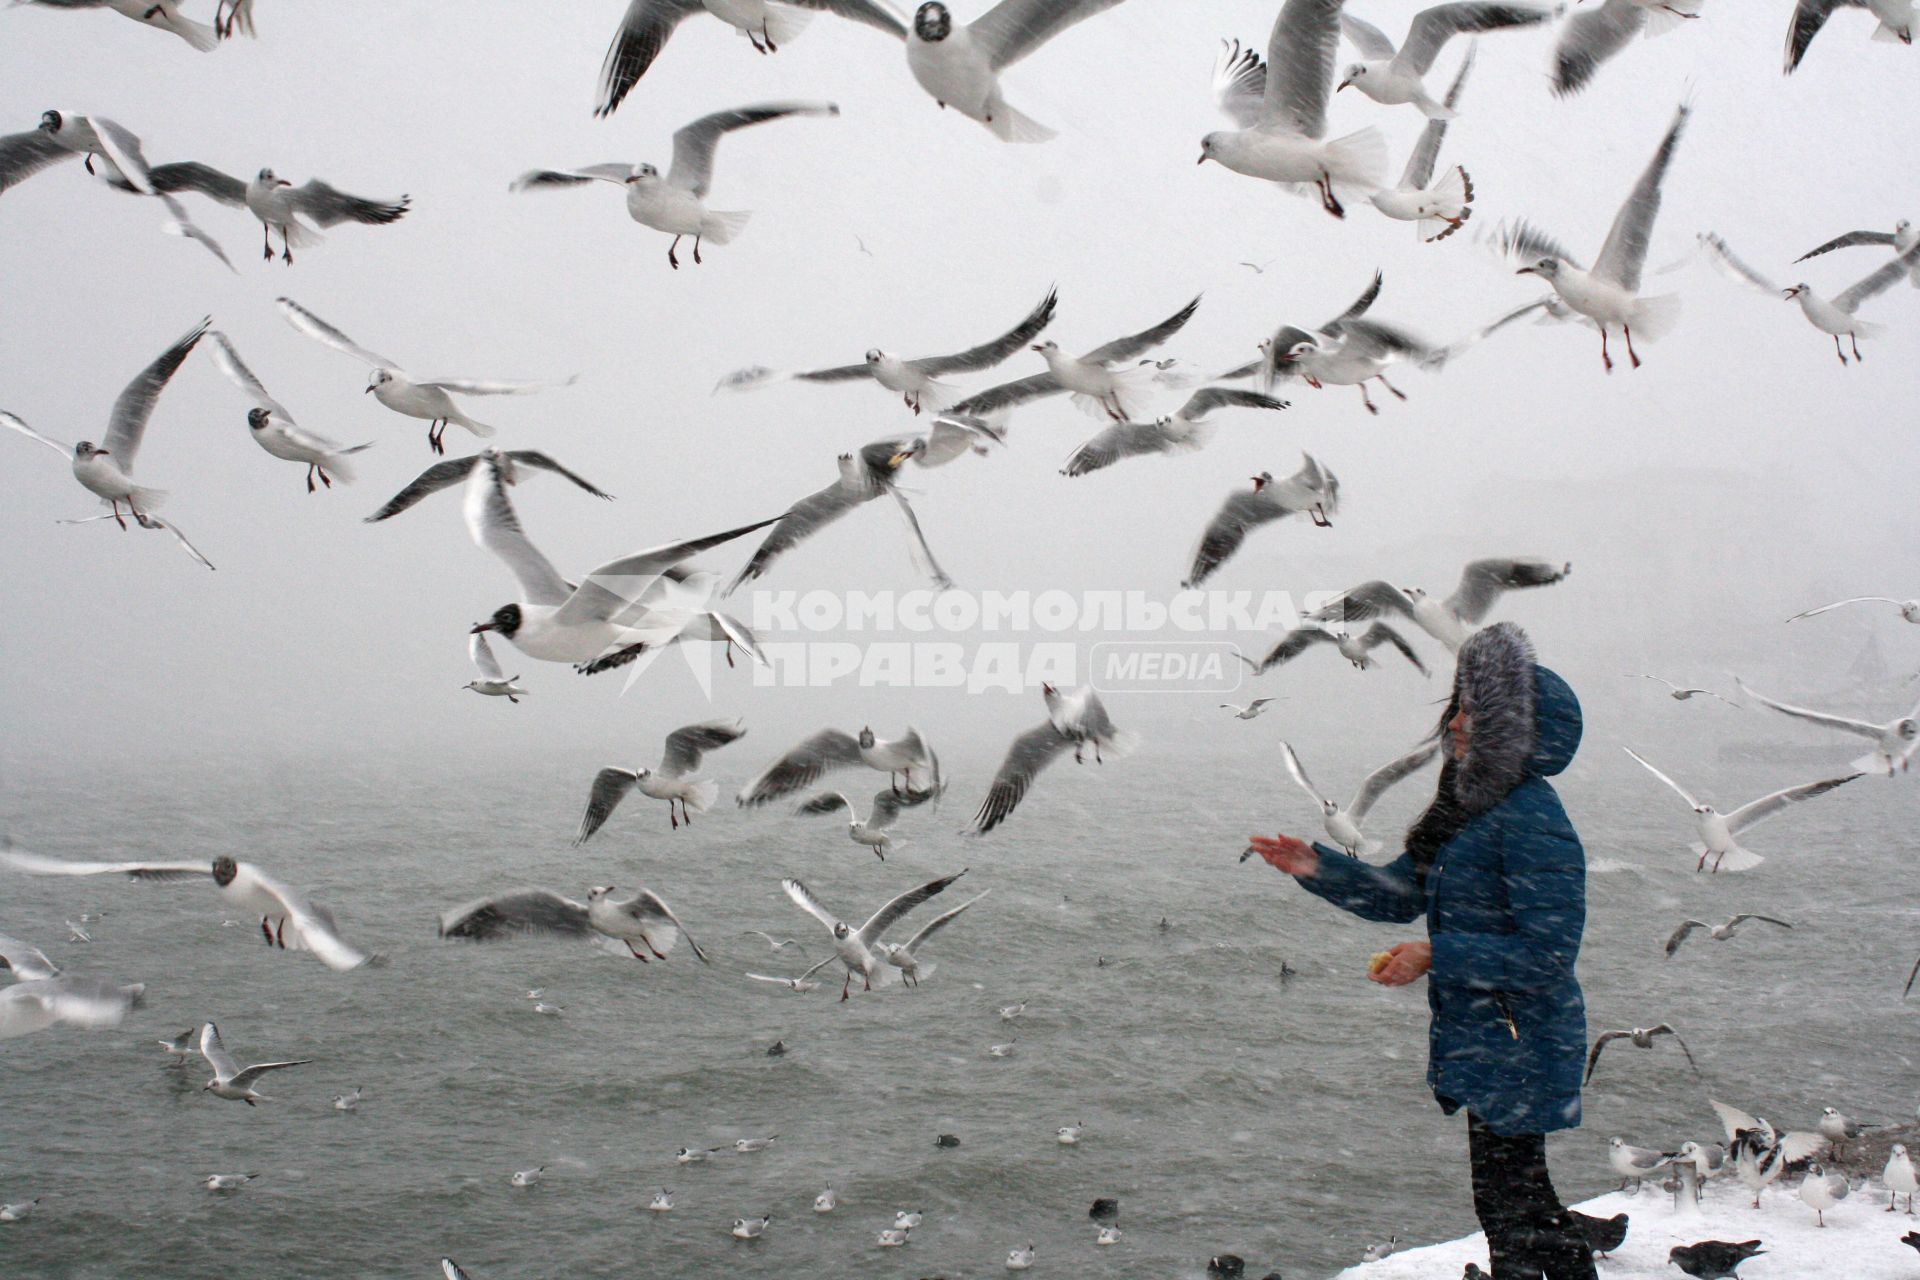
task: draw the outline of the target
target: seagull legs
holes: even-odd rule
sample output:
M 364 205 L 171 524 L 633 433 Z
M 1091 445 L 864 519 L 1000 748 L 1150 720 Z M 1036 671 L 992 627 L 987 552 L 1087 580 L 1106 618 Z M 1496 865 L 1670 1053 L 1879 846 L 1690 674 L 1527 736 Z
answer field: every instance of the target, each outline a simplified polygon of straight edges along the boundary
M 110 499 L 113 516 L 121 529 L 125 530 L 127 527 L 125 520 L 120 514 L 118 500 Z M 131 508 L 131 502 L 128 503 L 130 510 Z
M 1382 383 L 1390 393 L 1403 402 L 1407 401 L 1407 396 L 1397 388 L 1392 385 L 1385 377 L 1383 373 L 1374 375 L 1376 379 Z
M 272 260 L 274 256 L 270 242 L 270 225 L 263 221 L 262 225 L 263 235 L 263 258 L 268 261 Z
M 1637 370 L 1641 366 L 1642 362 L 1634 350 L 1630 326 L 1623 325 L 1623 332 L 1629 353 L 1631 366 Z
M 697 266 L 703 262 L 701 257 L 700 248 L 701 236 L 696 232 L 694 244 L 693 257 Z
M 676 270 L 679 269 L 679 263 L 675 251 L 682 237 L 680 235 L 676 235 L 669 247 L 668 258 L 671 267 Z
M 445 451 L 443 441 L 444 432 L 449 420 L 435 418 L 430 423 L 428 434 L 428 442 L 431 450 L 437 455 L 444 455 Z
M 1863 357 L 1858 349 L 1857 340 L 1857 335 L 1850 331 L 1848 335 L 1852 351 L 1853 357 L 1856 362 L 1862 361 Z M 1836 346 L 1838 345 L 1836 337 Z
M 1330 176 L 1323 171 L 1322 175 L 1317 179 L 1315 184 L 1321 196 L 1323 208 L 1334 217 L 1343 219 L 1345 215 L 1344 208 L 1333 192 Z
M 1309 514 L 1313 524 L 1317 527 L 1330 528 L 1332 524 L 1331 520 L 1326 516 L 1323 504 L 1316 504 L 1310 509 Z
M 1608 338 L 1606 325 L 1602 324 L 1600 328 L 1602 339 L 1603 364 L 1606 372 L 1611 373 L 1614 367 L 1608 349 Z
M 1377 407 L 1372 401 L 1363 382 L 1355 385 L 1362 396 L 1364 406 L 1369 414 L 1377 416 L 1379 411 Z
M 625 940 L 632 957 L 644 963 L 649 963 L 648 957 L 641 954 L 634 948 L 631 940 Z
M 323 468 L 316 464 L 310 464 L 306 482 L 307 492 L 312 493 L 316 491 L 315 479 L 316 475 L 322 484 L 330 490 L 332 481 Z

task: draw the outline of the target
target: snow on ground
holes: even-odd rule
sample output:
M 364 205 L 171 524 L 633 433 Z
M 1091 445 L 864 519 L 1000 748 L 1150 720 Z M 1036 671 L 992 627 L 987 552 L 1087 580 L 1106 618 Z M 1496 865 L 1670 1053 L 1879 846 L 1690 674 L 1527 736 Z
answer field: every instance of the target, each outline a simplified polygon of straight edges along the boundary
M 1754 1210 L 1750 1194 L 1734 1179 L 1724 1176 L 1707 1185 L 1701 1206 L 1675 1205 L 1675 1197 L 1649 1182 L 1639 1194 L 1610 1193 L 1573 1207 L 1603 1219 L 1624 1211 L 1630 1216 L 1625 1244 L 1610 1257 L 1596 1260 L 1601 1280 L 1687 1280 L 1667 1259 L 1670 1247 L 1712 1239 L 1736 1242 L 1759 1238 L 1767 1250 L 1739 1268 L 1739 1280 L 1920 1280 L 1920 1253 L 1900 1240 L 1908 1231 L 1920 1231 L 1920 1218 L 1908 1216 L 1902 1197 L 1899 1212 L 1887 1213 L 1888 1193 L 1876 1176 L 1826 1213 L 1826 1229 L 1816 1228 L 1816 1213 L 1797 1198 L 1798 1178 L 1769 1187 Z M 1398 1252 L 1378 1262 L 1354 1266 L 1340 1273 L 1336 1280 L 1456 1280 L 1469 1261 L 1488 1266 L 1484 1235 L 1478 1233 L 1460 1240 Z

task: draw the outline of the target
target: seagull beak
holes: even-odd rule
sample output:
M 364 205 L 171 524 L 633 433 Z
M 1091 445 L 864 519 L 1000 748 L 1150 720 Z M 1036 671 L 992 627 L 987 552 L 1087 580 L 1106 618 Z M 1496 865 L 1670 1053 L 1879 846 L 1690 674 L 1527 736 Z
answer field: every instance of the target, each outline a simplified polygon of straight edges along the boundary
M 363 389 L 363 394 L 371 394 L 375 389 L 374 384 L 370 384 Z
M 1204 164 L 1209 157 L 1207 153 L 1203 151 L 1196 162 L 1196 164 Z
M 490 631 L 495 629 L 495 624 L 490 621 L 485 623 L 474 624 L 470 630 L 470 635 L 475 635 Z
M 899 452 L 890 456 L 888 460 L 888 465 L 889 469 L 896 469 L 913 456 L 911 452 Z
M 1041 344 L 1034 344 L 1030 346 L 1030 350 L 1037 353 L 1043 352 L 1044 348 Z
M 1537 269 L 1533 267 L 1524 267 L 1515 272 L 1516 275 L 1523 274 L 1538 274 Z
M 1792 299 L 1798 296 L 1801 291 L 1799 286 L 1794 286 L 1783 291 L 1783 300 Z
M 1336 87 L 1335 93 L 1343 90 L 1351 85 L 1353 81 L 1350 79 L 1341 81 Z

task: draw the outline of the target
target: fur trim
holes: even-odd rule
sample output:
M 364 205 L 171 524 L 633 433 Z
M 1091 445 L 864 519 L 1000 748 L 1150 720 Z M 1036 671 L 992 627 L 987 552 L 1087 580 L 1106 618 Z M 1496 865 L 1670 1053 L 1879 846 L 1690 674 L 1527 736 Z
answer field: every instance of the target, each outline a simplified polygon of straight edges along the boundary
M 1470 815 L 1492 810 L 1527 775 L 1536 737 L 1535 651 L 1525 632 L 1511 622 L 1501 622 L 1473 634 L 1458 652 L 1455 679 L 1455 697 L 1468 714 L 1470 727 L 1468 751 L 1455 773 L 1454 794 Z

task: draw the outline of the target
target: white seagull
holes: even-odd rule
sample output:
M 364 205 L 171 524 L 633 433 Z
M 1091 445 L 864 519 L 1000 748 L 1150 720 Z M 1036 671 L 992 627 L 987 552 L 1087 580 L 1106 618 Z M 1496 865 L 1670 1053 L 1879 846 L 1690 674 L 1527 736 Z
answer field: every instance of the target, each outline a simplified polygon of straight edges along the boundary
M 1139 358 L 1174 337 L 1196 313 L 1200 300 L 1197 296 L 1175 313 L 1146 330 L 1116 339 L 1075 357 L 1050 340 L 1031 346 L 1047 363 L 1047 371 L 1006 383 L 973 395 L 952 406 L 952 413 L 977 416 L 1001 415 L 1020 404 L 1067 392 L 1073 404 L 1090 415 L 1124 421 L 1130 417 L 1129 402 L 1162 378 L 1157 362 Z
M 916 729 L 910 727 L 899 739 L 880 739 L 868 725 L 856 735 L 830 728 L 815 733 L 781 756 L 739 791 L 735 802 L 743 807 L 755 807 L 811 787 L 830 770 L 861 764 L 889 775 L 890 786 L 923 791 L 939 783 L 937 758 Z
M 1755 920 L 1791 930 L 1794 926 L 1788 922 L 1776 918 L 1750 913 L 1732 915 L 1724 924 L 1711 925 L 1706 922 L 1691 918 L 1684 921 L 1667 940 L 1664 947 L 1665 955 L 1670 958 L 1695 930 L 1706 930 L 1709 937 L 1717 941 L 1730 939 L 1741 924 L 1751 920 Z
M 1805 318 L 1815 329 L 1832 336 L 1837 356 L 1844 367 L 1850 362 L 1839 341 L 1843 335 L 1849 340 L 1854 361 L 1864 360 L 1858 348 L 1858 336 L 1875 336 L 1882 326 L 1857 319 L 1856 312 L 1863 303 L 1886 291 L 1920 268 L 1920 241 L 1829 300 L 1803 282 L 1782 290 L 1736 256 L 1723 238 L 1708 232 L 1699 238 L 1712 263 L 1724 274 L 1761 292 L 1781 294 L 1786 300 L 1797 302 Z
M 1041 685 L 1048 713 L 1047 720 L 1014 738 L 968 831 L 984 835 L 1011 816 L 1042 770 L 1071 748 L 1077 764 L 1090 746 L 1097 762 L 1103 762 L 1103 752 L 1122 757 L 1133 749 L 1137 736 L 1115 727 L 1097 693 L 1089 686 L 1065 694 L 1050 684 Z
M 1358 585 L 1307 616 L 1312 620 L 1358 622 L 1396 613 L 1415 623 L 1453 653 L 1481 626 L 1506 591 L 1557 584 L 1571 573 L 1571 564 L 1534 559 L 1489 558 L 1468 562 L 1453 593 L 1444 599 L 1435 599 L 1419 588 L 1398 588 L 1378 578 Z
M 1181 585 L 1183 590 L 1198 587 L 1236 552 L 1253 529 L 1292 515 L 1307 514 L 1316 527 L 1328 528 L 1339 505 L 1339 480 L 1311 456 L 1303 454 L 1302 468 L 1279 482 L 1266 470 L 1252 478 L 1252 489 L 1238 488 L 1227 497 L 1203 533 Z
M 122 126 L 103 117 L 58 110 L 44 110 L 34 133 L 10 135 L 0 141 L 0 191 L 61 159 L 76 155 L 83 157 L 85 170 L 111 181 L 116 174 L 129 187 L 145 195 L 155 194 L 140 139 Z M 105 173 L 95 169 L 96 158 L 105 163 Z
M 684 726 L 666 736 L 662 760 L 657 768 L 641 766 L 631 770 L 615 767 L 602 768 L 596 776 L 573 844 L 582 844 L 600 829 L 630 791 L 669 803 L 670 827 L 676 829 L 684 822 L 691 826 L 690 811 L 706 812 L 718 796 L 718 784 L 710 780 L 697 780 L 691 776 L 699 767 L 704 755 L 738 740 L 746 734 L 741 720 L 705 722 Z
M 265 452 L 274 457 L 307 465 L 306 488 L 309 493 L 316 492 L 316 476 L 322 485 L 331 488 L 334 478 L 348 484 L 355 478 L 346 457 L 370 449 L 369 443 L 346 448 L 327 438 L 303 429 L 283 406 L 273 398 L 241 358 L 225 334 L 213 330 L 215 365 L 256 404 L 246 415 L 251 437 Z
M 693 262 L 701 264 L 701 240 L 727 245 L 752 216 L 747 211 L 728 212 L 709 209 L 704 201 L 711 187 L 714 158 L 720 139 L 730 131 L 791 116 L 838 116 L 836 103 L 776 102 L 723 110 L 697 119 L 674 132 L 671 167 L 663 178 L 656 165 L 613 163 L 588 165 L 569 170 L 532 170 L 512 181 L 510 191 L 576 186 L 599 180 L 624 187 L 627 212 L 634 222 L 674 236 L 667 255 L 671 267 L 678 270 L 677 247 L 684 236 L 694 237 Z
M 1856 8 L 1868 11 L 1878 22 L 1872 38 L 1876 41 L 1911 45 L 1916 27 L 1916 8 L 1913 0 L 1797 0 L 1787 36 L 1784 72 L 1790 75 L 1798 67 L 1812 41 L 1835 11 L 1846 8 Z
M 1885 723 L 1874 723 L 1806 709 L 1775 701 L 1753 691 L 1736 678 L 1736 685 L 1742 694 L 1783 714 L 1874 741 L 1875 750 L 1853 762 L 1850 767 L 1860 771 L 1883 773 L 1890 777 L 1909 769 L 1915 753 L 1920 750 L 1920 703 L 1901 716 Z
M 775 52 L 803 30 L 815 10 L 829 12 L 904 38 L 905 28 L 899 18 L 875 0 L 683 0 L 631 0 L 603 60 L 594 115 L 603 118 L 614 112 L 656 59 L 681 21 L 704 12 L 726 23 L 764 55 Z
M 782 879 L 782 887 L 793 901 L 828 928 L 833 938 L 835 955 L 847 968 L 847 980 L 843 986 L 842 1001 L 849 997 L 851 977 L 858 972 L 866 990 L 883 981 L 889 967 L 875 948 L 887 930 L 910 911 L 941 892 L 967 872 L 960 872 L 928 882 L 897 896 L 884 905 L 856 930 L 841 920 L 823 905 L 801 881 L 793 878 Z
M 1251 48 L 1242 53 L 1237 41 L 1225 45 L 1216 66 L 1213 87 L 1217 105 L 1240 128 L 1209 133 L 1202 139 L 1199 164 L 1210 159 L 1237 173 L 1286 185 L 1309 184 L 1317 190 L 1324 210 L 1340 219 L 1346 214 L 1335 188 L 1346 187 L 1368 195 L 1382 185 L 1387 150 L 1380 131 L 1372 126 L 1331 141 L 1325 140 L 1343 0 L 1286 0 L 1271 32 L 1265 64 Z
M 0 970 L 10 971 L 18 981 L 0 990 L 0 1039 L 14 1038 L 62 1024 L 92 1029 L 117 1027 L 130 1010 L 142 1002 L 145 984 L 122 985 L 102 980 L 67 976 L 36 947 L 0 934 Z
M 1709 855 L 1714 857 L 1713 870 L 1741 871 L 1759 865 L 1763 858 L 1742 847 L 1736 840 L 1744 831 L 1781 812 L 1791 804 L 1818 796 L 1863 776 L 1859 773 L 1791 787 L 1761 798 L 1726 814 L 1695 798 L 1630 748 L 1624 748 L 1631 757 L 1678 794 L 1694 812 L 1700 839 L 1689 846 L 1697 856 L 1696 871 L 1704 869 Z
M 844 794 L 836 791 L 822 793 L 802 803 L 794 812 L 798 815 L 819 815 L 840 812 L 849 814 L 848 833 L 850 841 L 870 848 L 882 862 L 894 842 L 888 832 L 904 809 L 918 806 L 939 797 L 941 789 L 937 783 L 924 791 L 900 790 L 890 786 L 880 790 L 873 796 L 869 813 L 864 818 Z
M 1412 17 L 1405 42 L 1399 48 L 1378 28 L 1343 11 L 1340 15 L 1340 28 L 1359 49 L 1364 59 L 1348 67 L 1335 92 L 1353 86 L 1376 102 L 1387 105 L 1413 104 L 1431 120 L 1449 120 L 1455 116 L 1451 105 L 1443 105 L 1428 94 L 1423 81 L 1444 45 L 1455 35 L 1537 25 L 1557 15 L 1555 9 L 1487 0 L 1455 0 L 1425 8 Z
M 1475 190 L 1467 170 L 1456 164 L 1434 179 L 1438 156 L 1452 115 L 1475 59 L 1471 45 L 1443 102 L 1446 115 L 1429 120 L 1415 144 L 1397 187 L 1380 189 L 1369 197 L 1373 206 L 1388 218 L 1415 223 L 1418 236 L 1428 244 L 1445 238 L 1459 230 L 1469 218 Z
M 168 200 L 170 209 L 178 207 L 171 197 L 181 193 L 196 193 L 230 207 L 247 209 L 263 226 L 263 258 L 272 261 L 271 234 L 277 230 L 281 234 L 283 260 L 291 266 L 293 247 L 307 248 L 324 240 L 322 229 L 348 222 L 370 225 L 386 225 L 397 221 L 409 211 L 410 197 L 404 195 L 396 201 L 371 200 L 344 192 L 319 179 L 311 179 L 298 187 L 263 167 L 251 181 L 244 181 L 203 163 L 190 161 L 153 166 L 145 177 L 153 190 L 144 192 L 137 184 L 108 179 L 110 184 L 143 194 L 156 194 Z
M 462 687 L 487 696 L 504 697 L 516 705 L 520 697 L 529 696 L 529 691 L 517 683 L 521 676 L 507 677 L 497 659 L 485 634 L 474 632 L 469 636 L 469 649 L 471 661 L 481 676 Z
M 216 1074 L 202 1089 L 224 1099 L 242 1101 L 251 1107 L 259 1101 L 271 1101 L 267 1096 L 259 1093 L 252 1086 L 268 1071 L 305 1065 L 314 1060 L 279 1061 L 250 1065 L 241 1069 L 225 1048 L 216 1025 L 210 1021 L 201 1027 L 198 1050 Z
M 1251 720 L 1256 718 L 1262 713 L 1266 706 L 1276 700 L 1271 697 L 1253 699 L 1247 706 L 1241 707 L 1235 704 L 1219 704 L 1220 709 L 1228 709 L 1235 712 L 1234 718 L 1241 720 Z
M 1189 452 L 1201 449 L 1211 438 L 1215 425 L 1206 419 L 1216 408 L 1241 407 L 1278 411 L 1289 408 L 1289 402 L 1255 391 L 1208 385 L 1195 392 L 1176 413 L 1150 421 L 1116 421 L 1080 445 L 1061 468 L 1061 475 L 1076 477 L 1100 470 L 1128 457 Z
M 157 882 L 210 878 L 225 909 L 236 916 L 257 917 L 266 942 L 279 949 L 310 951 L 330 968 L 343 972 L 361 966 L 373 957 L 343 940 L 331 912 L 252 864 L 223 855 L 210 860 L 170 862 L 114 862 L 70 861 L 40 856 L 16 849 L 0 849 L 0 866 L 31 875 L 55 876 L 127 875 L 130 879 Z
M 1704 696 L 1716 699 L 1731 705 L 1735 705 L 1720 695 L 1708 689 L 1697 687 L 1685 687 L 1653 675 L 1642 674 L 1640 678 L 1644 678 L 1666 686 L 1670 698 L 1676 701 L 1686 701 L 1696 696 Z
M 711 962 L 663 899 L 645 888 L 624 899 L 614 898 L 615 886 L 601 886 L 590 889 L 584 904 L 543 888 L 520 889 L 478 900 L 447 911 L 440 916 L 439 934 L 443 937 L 471 941 L 497 941 L 535 935 L 547 935 L 588 940 L 615 954 L 622 952 L 646 964 L 650 958 L 633 944 L 641 943 L 654 959 L 665 959 L 680 937 L 685 937 L 697 960 Z
M 1314 623 L 1288 631 L 1259 662 L 1242 657 L 1255 675 L 1260 675 L 1301 655 L 1317 644 L 1331 643 L 1357 670 L 1367 670 L 1376 664 L 1371 652 L 1384 644 L 1399 652 L 1424 676 L 1431 673 L 1404 638 L 1394 628 L 1383 622 L 1377 622 L 1362 632 L 1337 631 Z
M 237 1190 L 259 1177 L 258 1173 L 251 1174 L 212 1174 L 202 1181 L 202 1185 L 209 1191 L 223 1192 Z
M 1890 247 L 1897 258 L 1920 242 L 1920 227 L 1916 227 L 1911 220 L 1902 218 L 1896 222 L 1892 231 L 1858 230 L 1843 234 L 1796 258 L 1796 263 L 1842 248 L 1868 245 Z M 1909 267 L 1909 282 L 1920 288 L 1920 262 Z
M 1920 599 L 1910 599 L 1904 600 L 1887 597 L 1865 596 L 1849 598 L 1802 612 L 1787 618 L 1788 622 L 1825 613 L 1843 606 L 1861 602 L 1887 603 L 1895 605 L 1903 619 L 1910 623 L 1920 624 Z
M 170 33 L 180 38 L 197 51 L 206 52 L 218 47 L 219 36 L 214 27 L 182 16 L 177 0 L 20 0 L 20 2 L 65 10 L 108 9 L 152 28 Z
M 474 624 L 472 634 L 495 630 L 528 656 L 543 661 L 572 663 L 584 675 L 619 667 L 662 646 L 686 639 L 723 640 L 729 648 L 739 644 L 750 657 L 759 657 L 750 632 L 741 623 L 705 606 L 713 583 L 710 575 L 680 568 L 686 558 L 773 523 L 765 520 L 716 534 L 644 550 L 603 563 L 578 584 L 565 579 L 527 537 L 507 495 L 502 466 L 493 462 L 473 470 L 466 487 L 465 517 L 474 542 L 498 556 L 520 584 L 521 600 L 498 607 L 486 622 Z
M 1602 63 L 1617 53 L 1643 32 L 1651 38 L 1672 31 L 1686 21 L 1699 18 L 1704 0 L 1603 0 L 1599 4 L 1577 10 L 1564 24 L 1553 56 L 1553 93 L 1565 97 L 1579 92 L 1590 82 Z
M 455 395 L 526 395 L 545 389 L 548 383 L 457 379 L 415 380 L 391 360 L 359 345 L 347 336 L 289 298 L 281 297 L 275 303 L 289 324 L 303 334 L 367 365 L 370 371 L 366 391 L 393 412 L 429 421 L 428 442 L 435 454 L 445 453 L 442 437 L 447 424 L 457 424 L 479 437 L 492 437 L 496 428 L 471 418 L 454 399 Z
M 1818 1227 L 1824 1228 L 1824 1212 L 1833 1208 L 1850 1193 L 1851 1187 L 1848 1178 L 1843 1173 L 1825 1171 L 1819 1163 L 1809 1165 L 1798 1189 L 1798 1196 L 1805 1204 L 1816 1209 Z
M 1642 275 L 1653 228 L 1662 201 L 1662 185 L 1692 108 L 1683 102 L 1658 148 L 1618 213 L 1592 269 L 1582 268 L 1556 240 L 1523 223 L 1506 230 L 1500 240 L 1508 256 L 1537 259 L 1516 273 L 1536 275 L 1547 281 L 1562 304 L 1590 320 L 1601 332 L 1603 367 L 1610 373 L 1614 365 L 1608 349 L 1608 331 L 1617 329 L 1624 335 L 1632 367 L 1642 364 L 1633 345 L 1635 328 L 1643 340 L 1657 340 L 1676 322 L 1680 303 L 1676 295 L 1640 297 Z
M 922 979 L 933 974 L 937 966 L 931 962 L 922 962 L 919 958 L 919 950 L 956 917 L 986 896 L 990 890 L 933 919 L 918 931 L 905 944 L 893 944 L 882 941 L 875 944 L 875 948 L 889 964 L 901 970 L 904 982 L 908 985 L 917 986 Z M 906 1225 L 917 1226 L 917 1221 Z
M 70 449 L 41 434 L 12 413 L 0 411 L 0 423 L 70 458 L 72 472 L 77 482 L 110 505 L 112 516 L 123 530 L 127 525 L 119 510 L 123 503 L 136 521 L 165 498 L 164 491 L 137 486 L 131 478 L 137 455 L 161 392 L 211 325 L 208 318 L 180 338 L 129 383 L 114 403 L 107 430 L 100 444 L 82 439 Z
M 784 372 L 757 365 L 735 371 L 721 380 L 714 390 L 743 391 L 782 379 L 821 383 L 834 383 L 867 379 L 900 396 L 916 415 L 924 408 L 943 409 L 954 401 L 956 392 L 944 375 L 981 371 L 999 364 L 1033 341 L 1051 322 L 1058 303 L 1057 290 L 1050 290 L 1043 300 L 1010 330 L 989 341 L 951 355 L 905 358 L 879 347 L 868 349 L 861 363 L 800 372 Z
M 1290 744 L 1282 743 L 1283 760 L 1291 777 L 1321 808 L 1323 823 L 1330 838 L 1351 856 L 1373 855 L 1382 848 L 1381 842 L 1364 837 L 1361 827 L 1371 809 L 1386 791 L 1430 762 L 1438 752 L 1439 744 L 1436 739 L 1375 770 L 1365 778 L 1351 801 L 1344 807 L 1323 795 L 1309 779 Z
M 1452 355 L 1451 349 L 1436 347 L 1398 326 L 1366 318 L 1383 285 L 1383 274 L 1377 271 L 1369 286 L 1345 311 L 1313 332 L 1285 323 L 1260 344 L 1261 358 L 1252 364 L 1230 371 L 1225 378 L 1256 375 L 1269 391 L 1277 381 L 1299 377 L 1317 390 L 1325 385 L 1350 385 L 1360 390 L 1366 411 L 1377 416 L 1378 409 L 1367 393 L 1366 382 L 1377 379 L 1395 397 L 1404 402 L 1408 396 L 1386 379 L 1385 370 L 1395 363 L 1412 362 L 1424 368 L 1438 368 Z
M 613 497 L 542 452 L 527 450 L 499 450 L 487 445 L 478 454 L 444 460 L 430 466 L 364 522 L 371 523 L 384 521 L 406 510 L 430 495 L 469 480 L 476 468 L 486 465 L 497 466 L 506 485 L 515 485 L 522 479 L 521 467 L 546 471 L 562 476 L 587 493 L 606 501 Z

